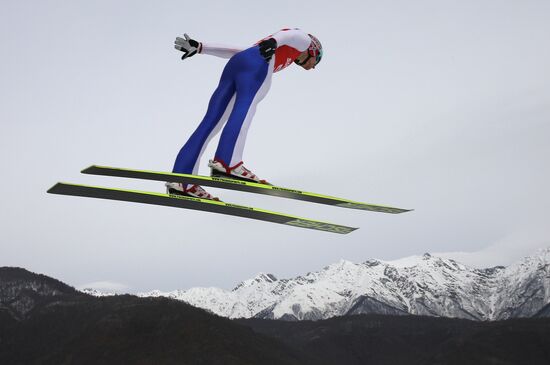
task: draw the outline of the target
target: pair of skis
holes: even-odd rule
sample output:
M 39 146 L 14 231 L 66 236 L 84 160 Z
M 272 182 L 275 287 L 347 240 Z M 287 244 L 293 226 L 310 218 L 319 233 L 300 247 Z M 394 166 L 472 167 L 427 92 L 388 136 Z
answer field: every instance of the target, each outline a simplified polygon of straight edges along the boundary
M 204 211 L 242 217 L 264 221 L 342 234 L 346 234 L 358 229 L 356 228 L 303 218 L 256 208 L 205 199 L 170 194 L 73 184 L 60 182 L 49 189 L 47 193 L 124 201 Z M 87 174 L 161 181 L 177 182 L 262 194 L 354 209 L 396 214 L 410 211 L 405 209 L 364 203 L 292 189 L 226 178 L 202 176 L 196 175 L 149 171 L 92 165 L 80 172 Z

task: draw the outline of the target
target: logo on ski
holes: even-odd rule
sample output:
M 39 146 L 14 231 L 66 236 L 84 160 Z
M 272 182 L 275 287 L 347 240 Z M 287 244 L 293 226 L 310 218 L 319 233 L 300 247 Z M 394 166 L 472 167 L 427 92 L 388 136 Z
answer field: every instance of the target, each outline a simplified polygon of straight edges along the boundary
M 285 188 L 274 186 L 272 186 L 271 189 L 274 190 L 284 191 L 298 194 L 302 194 L 302 191 L 296 190 Z
M 349 202 L 350 203 L 346 203 L 336 204 L 336 206 L 347 208 L 362 210 L 373 211 L 385 213 L 390 213 L 392 214 L 401 213 L 405 211 L 404 209 L 388 207 L 367 205 L 359 203 L 355 203 Z
M 198 201 L 202 201 L 202 199 L 189 196 L 185 195 L 177 194 L 168 194 L 170 198 L 172 198 L 184 200 Z
M 254 210 L 254 208 L 245 206 L 238 205 L 234 204 L 226 203 L 225 205 L 229 207 L 243 209 L 250 210 Z
M 246 182 L 232 179 L 229 179 L 216 177 L 212 176 L 214 177 L 211 177 L 212 181 L 217 181 L 225 183 L 230 183 L 243 185 L 247 185 L 247 183 Z
M 341 226 L 320 222 L 298 219 L 295 220 L 284 223 L 286 224 L 294 226 L 303 228 L 307 228 L 326 231 L 336 233 L 342 234 L 346 234 L 351 232 L 356 229 L 351 227 Z

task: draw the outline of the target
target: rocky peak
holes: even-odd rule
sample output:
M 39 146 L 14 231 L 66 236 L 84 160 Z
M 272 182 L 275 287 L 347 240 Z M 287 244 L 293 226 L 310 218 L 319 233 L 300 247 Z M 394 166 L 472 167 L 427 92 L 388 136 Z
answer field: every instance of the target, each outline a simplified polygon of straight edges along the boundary
M 261 286 L 273 283 L 279 280 L 272 274 L 267 273 L 260 273 L 251 279 L 248 279 L 243 281 L 236 286 L 232 291 L 237 291 L 252 287 Z

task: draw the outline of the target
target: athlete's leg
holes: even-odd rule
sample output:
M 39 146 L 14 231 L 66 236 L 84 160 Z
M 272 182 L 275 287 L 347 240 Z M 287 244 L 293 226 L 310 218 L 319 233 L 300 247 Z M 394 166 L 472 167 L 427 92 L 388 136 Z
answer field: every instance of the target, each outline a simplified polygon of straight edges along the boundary
M 245 67 L 235 76 L 236 90 L 236 100 L 226 125 L 224 127 L 216 153 L 215 158 L 229 167 L 233 166 L 242 160 L 242 156 L 248 130 L 256 109 L 256 106 L 266 95 L 271 83 L 272 65 L 273 60 L 268 64 L 260 55 L 257 49 L 250 49 L 242 53 L 247 52 L 245 61 L 243 63 Z
M 228 104 L 224 113 L 214 128 L 210 133 L 206 140 L 203 144 L 202 148 L 196 160 L 195 165 L 191 173 L 197 175 L 199 168 L 200 160 L 207 146 L 213 137 L 214 137 L 219 133 L 222 128 L 224 124 L 228 119 L 231 111 L 233 107 L 235 100 L 235 95 L 234 93 Z
M 199 162 L 201 156 L 207 144 L 210 140 L 221 128 L 228 116 L 233 104 L 235 91 L 235 83 L 232 76 L 230 67 L 226 67 L 222 75 L 219 85 L 211 97 L 206 114 L 197 128 L 179 152 L 172 171 L 176 173 L 197 174 Z
M 256 94 L 252 102 L 246 115 L 239 134 L 237 138 L 229 166 L 233 166 L 242 160 L 243 153 L 246 140 L 247 134 L 251 121 L 252 121 L 256 111 L 257 105 L 267 94 L 270 88 L 271 84 L 271 75 L 269 74 Z

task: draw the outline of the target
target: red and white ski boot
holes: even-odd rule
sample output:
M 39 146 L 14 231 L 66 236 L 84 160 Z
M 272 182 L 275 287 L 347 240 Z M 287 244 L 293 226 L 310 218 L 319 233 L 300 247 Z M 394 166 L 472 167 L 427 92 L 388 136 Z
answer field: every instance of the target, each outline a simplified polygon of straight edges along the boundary
M 185 184 L 174 182 L 167 182 L 165 185 L 167 189 L 167 194 L 170 194 L 194 197 L 196 198 L 212 200 L 216 201 L 220 201 L 219 197 L 215 197 L 207 192 L 200 186 L 195 184 L 187 188 L 185 186 L 189 184 Z
M 211 169 L 211 176 L 218 177 L 228 178 L 259 183 L 268 185 L 272 185 L 265 180 L 258 177 L 244 166 L 242 161 L 238 163 L 232 167 L 227 166 L 224 162 L 214 159 L 215 160 L 210 160 L 208 165 Z

